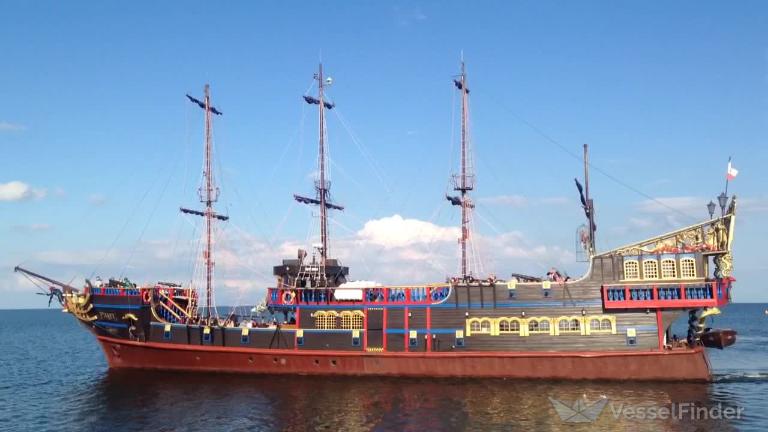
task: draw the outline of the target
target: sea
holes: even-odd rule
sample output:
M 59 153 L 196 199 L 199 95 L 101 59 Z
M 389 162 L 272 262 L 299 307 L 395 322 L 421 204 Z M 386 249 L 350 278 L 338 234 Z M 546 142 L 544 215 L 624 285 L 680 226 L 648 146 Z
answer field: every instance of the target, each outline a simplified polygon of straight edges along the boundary
M 709 350 L 715 379 L 710 383 L 687 383 L 633 382 L 622 378 L 612 382 L 481 379 L 430 379 L 288 376 L 248 376 L 224 374 L 110 371 L 93 336 L 69 315 L 56 310 L 0 310 L 0 431 L 420 431 L 592 431 L 693 431 L 768 430 L 768 344 L 766 304 L 732 304 L 714 319 L 714 327 L 738 330 L 737 344 L 724 350 Z M 677 334 L 685 335 L 684 323 Z

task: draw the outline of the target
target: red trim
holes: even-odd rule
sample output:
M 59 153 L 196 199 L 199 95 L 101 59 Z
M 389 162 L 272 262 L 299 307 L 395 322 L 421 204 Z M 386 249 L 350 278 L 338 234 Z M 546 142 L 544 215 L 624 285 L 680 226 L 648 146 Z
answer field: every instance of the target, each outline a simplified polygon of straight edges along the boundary
M 138 342 L 98 336 L 110 368 L 131 369 L 178 370 L 200 372 L 228 372 L 266 374 L 404 376 L 423 377 L 481 377 L 562 379 L 645 380 L 679 381 L 684 380 L 707 381 L 711 379 L 709 365 L 703 348 L 658 351 L 620 352 L 611 351 L 595 352 L 472 352 L 460 351 L 433 353 L 422 351 L 410 353 L 308 350 L 294 351 L 290 349 L 262 349 Z
M 432 351 L 432 347 L 431 324 L 431 308 L 427 306 L 426 311 L 426 316 L 427 342 L 426 347 L 427 351 L 431 352 Z
M 383 308 L 382 329 L 382 339 L 383 337 L 382 345 L 382 349 L 383 351 L 387 351 L 387 315 L 388 308 Z
M 409 352 L 410 351 L 409 336 L 409 308 L 405 306 L 404 311 L 404 342 L 405 352 Z
M 300 307 L 297 306 L 295 312 L 295 318 L 296 324 L 295 322 L 296 329 L 301 329 L 300 320 L 300 311 L 301 313 Z M 297 337 L 297 332 L 294 332 L 294 338 L 295 336 L 294 345 L 294 350 L 298 350 L 299 348 L 297 341 L 298 335 Z
M 381 357 L 444 357 L 448 358 L 463 357 L 481 358 L 488 357 L 533 357 L 537 358 L 552 357 L 576 357 L 585 358 L 670 355 L 686 355 L 704 351 L 703 347 L 698 346 L 692 349 L 680 349 L 660 351 L 655 350 L 641 351 L 573 351 L 564 352 L 542 351 L 445 351 L 437 351 L 429 353 L 421 351 L 409 353 L 388 351 L 384 352 L 339 351 L 329 350 L 304 350 L 297 353 L 290 349 L 247 348 L 205 345 L 192 345 L 150 342 L 140 342 L 103 336 L 96 336 L 100 342 L 168 350 L 247 353 L 276 354 L 303 356 L 329 356 L 352 357 L 366 356 Z
M 664 331 L 663 324 L 662 315 L 661 311 L 657 309 L 656 312 L 656 318 L 658 337 L 658 348 L 663 351 L 664 348 Z
M 368 309 L 367 307 L 363 309 L 364 313 L 363 344 L 363 351 L 367 350 L 368 346 Z

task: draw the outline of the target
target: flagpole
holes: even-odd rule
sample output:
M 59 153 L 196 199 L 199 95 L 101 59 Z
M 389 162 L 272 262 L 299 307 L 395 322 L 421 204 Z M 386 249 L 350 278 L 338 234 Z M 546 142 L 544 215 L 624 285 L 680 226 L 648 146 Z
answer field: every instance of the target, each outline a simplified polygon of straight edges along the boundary
M 728 170 L 726 177 L 725 190 L 725 194 L 727 197 L 728 188 L 730 177 L 730 171 L 729 171 Z M 728 169 L 730 170 L 731 165 L 732 156 L 729 156 L 728 165 Z

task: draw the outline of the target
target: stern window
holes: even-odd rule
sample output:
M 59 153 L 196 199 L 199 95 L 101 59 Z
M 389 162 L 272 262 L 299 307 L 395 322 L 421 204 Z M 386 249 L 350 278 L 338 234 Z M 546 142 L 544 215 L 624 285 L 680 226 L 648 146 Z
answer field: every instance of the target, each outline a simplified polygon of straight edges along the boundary
M 696 271 L 695 260 L 692 258 L 684 258 L 680 260 L 681 274 L 681 278 L 696 278 Z

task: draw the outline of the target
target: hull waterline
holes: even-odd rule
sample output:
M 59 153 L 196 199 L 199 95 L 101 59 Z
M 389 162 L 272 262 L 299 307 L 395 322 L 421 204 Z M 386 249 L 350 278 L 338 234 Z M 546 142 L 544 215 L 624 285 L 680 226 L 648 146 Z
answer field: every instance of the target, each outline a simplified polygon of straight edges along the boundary
M 112 369 L 143 369 L 260 374 L 339 375 L 362 376 L 449 377 L 592 380 L 614 380 L 619 379 L 671 381 L 710 381 L 710 370 L 708 360 L 704 348 L 643 352 L 489 352 L 435 353 L 357 353 L 338 351 L 301 351 L 290 349 L 246 349 L 227 347 L 193 346 L 129 341 L 101 336 L 97 336 Z

